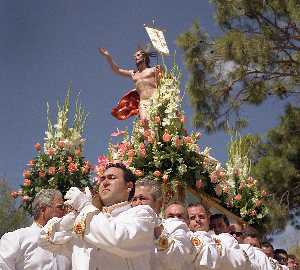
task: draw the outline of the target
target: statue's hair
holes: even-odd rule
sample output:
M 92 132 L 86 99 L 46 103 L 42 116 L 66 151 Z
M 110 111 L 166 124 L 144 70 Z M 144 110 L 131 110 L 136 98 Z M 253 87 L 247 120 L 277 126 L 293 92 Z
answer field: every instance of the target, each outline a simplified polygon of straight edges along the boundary
M 136 183 L 136 187 L 143 186 L 147 186 L 151 187 L 151 194 L 154 200 L 157 200 L 162 199 L 162 193 L 161 184 L 156 180 L 152 177 L 151 176 L 147 176 L 143 178 L 138 180 Z
M 51 189 L 42 189 L 42 190 L 38 192 L 34 199 L 32 204 L 32 208 L 33 216 L 35 220 L 39 217 L 40 213 L 43 208 L 52 206 L 54 198 L 58 197 L 62 197 L 62 195 L 60 191 L 59 190 Z
M 135 52 L 136 52 L 140 51 L 144 57 L 145 58 L 145 62 L 147 67 L 150 67 L 150 57 L 157 57 L 157 53 L 155 51 L 151 51 L 150 46 L 144 46 L 146 47 L 138 46 Z

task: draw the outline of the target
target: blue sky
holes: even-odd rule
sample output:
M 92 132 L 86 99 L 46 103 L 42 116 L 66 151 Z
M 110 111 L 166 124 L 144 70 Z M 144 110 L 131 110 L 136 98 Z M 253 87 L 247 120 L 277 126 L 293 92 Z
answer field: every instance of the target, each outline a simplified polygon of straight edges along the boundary
M 104 1 L 54 0 L 48 1 L 28 0 L 24 1 L 0 0 L 0 89 L 1 93 L 0 106 L 0 124 L 1 128 L 0 153 L 0 176 L 4 176 L 14 185 L 21 183 L 24 166 L 34 155 L 33 145 L 37 142 L 42 142 L 47 125 L 46 114 L 46 100 L 50 103 L 53 112 L 56 112 L 56 101 L 64 97 L 69 82 L 75 91 L 81 90 L 80 99 L 89 114 L 85 133 L 86 141 L 85 156 L 95 164 L 98 155 L 106 151 L 109 136 L 114 129 L 130 126 L 131 121 L 119 122 L 111 117 L 110 112 L 120 96 L 133 86 L 131 81 L 113 74 L 104 60 L 97 52 L 98 47 L 107 47 L 117 63 L 124 67 L 133 67 L 133 54 L 136 47 L 149 42 L 143 27 L 144 22 L 150 24 L 154 18 L 157 25 L 167 30 L 166 37 L 171 52 L 177 50 L 176 59 L 183 73 L 182 90 L 188 76 L 182 63 L 182 52 L 175 45 L 176 36 L 188 29 L 195 19 L 213 36 L 220 33 L 213 19 L 213 7 L 206 1 L 159 1 L 155 0 L 149 1 L 138 0 L 124 1 Z M 264 107 L 246 108 L 243 113 L 249 118 L 250 126 L 244 132 L 263 133 L 276 124 L 284 106 L 276 100 L 270 100 Z M 201 147 L 209 146 L 213 148 L 212 153 L 217 159 L 225 161 L 228 138 L 225 134 L 219 133 L 214 135 L 204 135 L 201 141 Z M 192 111 L 186 97 L 184 107 L 189 121 L 188 128 L 192 129 L 191 123 Z

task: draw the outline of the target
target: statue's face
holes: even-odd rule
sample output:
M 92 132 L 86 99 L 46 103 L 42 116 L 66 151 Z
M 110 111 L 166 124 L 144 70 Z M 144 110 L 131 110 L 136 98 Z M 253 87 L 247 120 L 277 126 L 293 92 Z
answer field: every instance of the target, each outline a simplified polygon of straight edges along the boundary
M 143 52 L 140 50 L 138 51 L 134 54 L 134 57 L 136 65 L 137 65 L 144 61 L 144 57 L 145 59 Z

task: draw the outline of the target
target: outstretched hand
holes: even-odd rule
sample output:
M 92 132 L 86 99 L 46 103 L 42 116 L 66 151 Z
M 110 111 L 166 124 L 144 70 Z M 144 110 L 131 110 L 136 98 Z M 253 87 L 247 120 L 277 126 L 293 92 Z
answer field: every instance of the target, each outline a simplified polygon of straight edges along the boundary
M 91 204 L 92 204 L 92 196 L 88 187 L 85 188 L 85 192 L 81 192 L 77 187 L 71 187 L 66 194 L 64 198 L 66 199 L 65 203 L 66 205 L 70 205 L 72 207 L 76 210 L 81 211 L 86 205 Z
M 99 53 L 106 57 L 109 56 L 110 56 L 110 55 L 107 49 L 103 48 L 98 48 Z

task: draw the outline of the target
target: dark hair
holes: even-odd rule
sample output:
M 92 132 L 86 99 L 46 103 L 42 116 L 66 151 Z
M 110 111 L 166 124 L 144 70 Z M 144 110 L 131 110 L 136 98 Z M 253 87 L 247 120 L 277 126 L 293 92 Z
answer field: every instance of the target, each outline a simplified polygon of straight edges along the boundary
M 128 201 L 131 200 L 134 195 L 135 191 L 136 176 L 133 174 L 131 170 L 126 167 L 123 163 L 110 163 L 106 165 L 105 170 L 109 169 L 110 168 L 117 168 L 122 170 L 123 172 L 124 181 L 127 183 L 132 182 L 133 184 L 133 186 L 130 192 L 128 197 Z
M 274 251 L 274 255 L 277 254 L 283 254 L 287 256 L 288 256 L 288 254 L 286 250 L 282 249 L 275 249 Z
M 190 203 L 187 207 L 187 209 L 193 207 L 200 207 L 204 209 L 208 217 L 211 215 L 211 214 L 208 207 L 205 205 L 199 202 L 197 203 Z
M 218 213 L 218 214 L 211 215 L 210 220 L 211 223 L 213 219 L 214 220 L 222 218 L 225 224 L 228 226 L 230 225 L 229 221 L 226 215 Z
M 271 243 L 267 241 L 263 241 L 261 245 L 262 247 L 271 248 L 273 251 L 274 249 L 274 248 Z
M 297 260 L 297 257 L 296 256 L 292 254 L 288 254 L 288 259 Z

